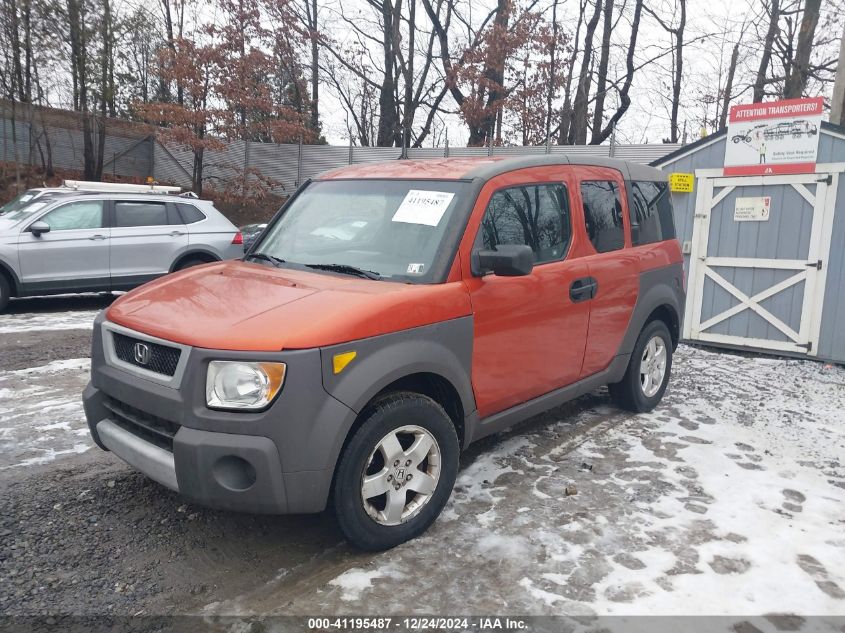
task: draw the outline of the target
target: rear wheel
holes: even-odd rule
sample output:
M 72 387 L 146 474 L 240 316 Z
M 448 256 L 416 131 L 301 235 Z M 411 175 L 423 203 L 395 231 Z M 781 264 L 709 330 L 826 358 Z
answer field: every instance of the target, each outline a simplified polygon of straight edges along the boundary
M 175 269 L 177 271 L 185 270 L 185 269 L 204 264 L 209 263 L 207 260 L 197 257 L 190 257 L 178 263 Z
M 656 320 L 648 323 L 638 337 L 625 374 L 620 382 L 609 385 L 611 396 L 616 403 L 623 408 L 635 412 L 648 412 L 655 408 L 662 398 L 668 383 L 672 362 L 672 340 L 667 327 L 662 321 Z
M 427 396 L 409 392 L 397 392 L 380 399 L 363 411 L 365 420 L 352 437 L 342 455 L 337 470 L 333 487 L 333 505 L 338 522 L 346 538 L 357 547 L 367 550 L 383 550 L 396 546 L 421 534 L 435 521 L 450 496 L 457 474 L 459 450 L 458 438 L 453 423 L 441 406 Z
M 8 304 L 11 296 L 11 288 L 10 284 L 8 280 L 4 274 L 0 273 L 0 313 L 4 310 Z

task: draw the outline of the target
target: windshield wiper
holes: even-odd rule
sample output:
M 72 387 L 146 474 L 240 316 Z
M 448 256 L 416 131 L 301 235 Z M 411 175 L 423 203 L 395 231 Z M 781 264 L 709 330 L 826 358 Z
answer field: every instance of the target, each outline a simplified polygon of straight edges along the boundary
M 259 252 L 254 252 L 256 253 L 251 253 L 245 256 L 243 260 L 252 259 L 257 259 L 270 262 L 275 266 L 278 267 L 283 264 L 285 264 L 285 260 L 268 254 Z
M 316 264 L 306 264 L 304 265 L 310 268 L 324 270 L 357 276 L 368 279 L 375 280 L 379 280 L 383 278 L 379 273 L 363 269 L 347 264 L 330 264 L 318 263 Z

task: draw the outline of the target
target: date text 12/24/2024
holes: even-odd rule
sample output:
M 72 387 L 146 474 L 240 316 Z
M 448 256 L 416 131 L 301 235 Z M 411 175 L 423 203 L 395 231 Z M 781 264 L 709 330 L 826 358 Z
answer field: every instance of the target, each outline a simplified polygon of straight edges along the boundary
M 391 617 L 345 617 L 323 618 L 309 618 L 307 625 L 309 630 L 316 631 L 344 630 L 351 631 L 430 631 L 434 630 L 451 631 L 477 630 L 482 631 L 519 631 L 527 629 L 528 624 L 524 619 L 507 617 L 434 617 L 416 616 L 399 618 Z

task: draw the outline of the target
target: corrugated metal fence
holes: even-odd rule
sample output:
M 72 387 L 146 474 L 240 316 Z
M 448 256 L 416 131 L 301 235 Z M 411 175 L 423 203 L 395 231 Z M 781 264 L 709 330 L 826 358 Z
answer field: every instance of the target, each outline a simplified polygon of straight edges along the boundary
M 326 170 L 351 164 L 394 160 L 400 157 L 401 149 L 393 148 L 284 144 L 232 141 L 221 151 L 206 151 L 204 159 L 204 186 L 219 189 L 226 183 L 256 171 L 271 182 L 276 192 L 292 191 L 301 182 Z M 79 115 L 72 112 L 17 106 L 14 119 L 8 102 L 1 102 L 0 110 L 0 155 L 3 161 L 17 161 L 34 165 L 43 165 L 50 154 L 54 168 L 81 170 L 83 163 L 83 142 Z M 104 171 L 110 174 L 142 180 L 149 176 L 162 183 L 174 184 L 187 188 L 191 186 L 193 155 L 190 150 L 164 141 L 150 126 L 106 118 L 106 137 L 104 155 Z M 407 151 L 408 158 L 432 158 L 450 156 L 522 155 L 527 154 L 572 154 L 619 158 L 636 162 L 649 163 L 677 149 L 679 145 L 663 144 L 568 146 L 412 148 Z

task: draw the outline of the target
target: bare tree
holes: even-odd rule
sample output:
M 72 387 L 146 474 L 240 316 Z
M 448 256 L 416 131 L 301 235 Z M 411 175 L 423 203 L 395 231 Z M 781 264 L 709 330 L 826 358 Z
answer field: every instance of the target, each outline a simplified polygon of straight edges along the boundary
M 679 141 L 679 124 L 678 120 L 680 107 L 681 93 L 683 85 L 684 39 L 687 16 L 686 0 L 676 0 L 675 10 L 674 12 L 677 16 L 677 23 L 665 21 L 656 11 L 648 7 L 644 7 L 645 11 L 650 14 L 671 37 L 673 41 L 672 76 L 672 88 L 670 122 L 670 140 L 673 144 Z
M 811 70 L 810 65 L 810 58 L 814 42 L 815 33 L 819 18 L 821 0 L 805 0 L 793 65 L 787 71 L 784 87 L 783 98 L 799 98 L 803 96 Z
M 753 89 L 753 101 L 758 102 L 762 101 L 765 95 L 765 90 L 775 39 L 779 33 L 780 7 L 780 0 L 771 0 L 766 8 L 769 20 L 768 28 L 763 43 L 763 47 Z
M 831 123 L 839 125 L 845 125 L 845 24 L 843 24 L 843 31 L 841 39 L 837 70 L 831 105 Z

